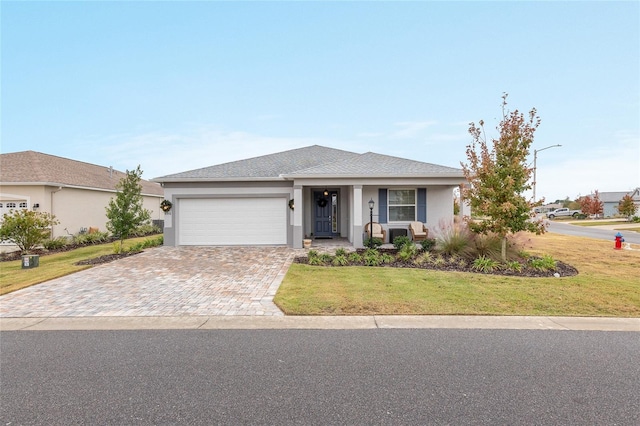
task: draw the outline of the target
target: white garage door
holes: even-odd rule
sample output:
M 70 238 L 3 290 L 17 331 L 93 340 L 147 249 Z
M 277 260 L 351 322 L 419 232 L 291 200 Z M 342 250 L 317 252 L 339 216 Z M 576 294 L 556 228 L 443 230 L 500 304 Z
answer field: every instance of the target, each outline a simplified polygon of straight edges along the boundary
M 287 243 L 286 200 L 282 198 L 214 198 L 210 199 L 180 199 L 179 204 L 179 210 L 178 245 L 279 245 Z

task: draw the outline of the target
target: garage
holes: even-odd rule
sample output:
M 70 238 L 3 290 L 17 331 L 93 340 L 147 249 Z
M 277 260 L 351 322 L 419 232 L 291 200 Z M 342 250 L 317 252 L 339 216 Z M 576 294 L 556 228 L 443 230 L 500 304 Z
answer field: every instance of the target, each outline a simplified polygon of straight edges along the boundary
M 179 201 L 178 224 L 178 245 L 282 245 L 287 244 L 287 202 L 285 198 L 184 198 Z

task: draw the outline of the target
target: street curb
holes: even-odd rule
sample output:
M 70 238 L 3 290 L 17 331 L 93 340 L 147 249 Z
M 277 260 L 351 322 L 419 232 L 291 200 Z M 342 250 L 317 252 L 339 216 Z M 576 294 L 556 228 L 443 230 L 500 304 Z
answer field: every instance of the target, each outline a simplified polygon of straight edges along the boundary
M 0 331 L 45 331 L 68 330 L 254 330 L 275 329 L 342 330 L 383 329 L 483 329 L 595 331 L 617 331 L 640 332 L 640 318 L 513 316 L 390 316 L 201 316 L 179 317 L 65 317 L 29 318 L 0 318 Z

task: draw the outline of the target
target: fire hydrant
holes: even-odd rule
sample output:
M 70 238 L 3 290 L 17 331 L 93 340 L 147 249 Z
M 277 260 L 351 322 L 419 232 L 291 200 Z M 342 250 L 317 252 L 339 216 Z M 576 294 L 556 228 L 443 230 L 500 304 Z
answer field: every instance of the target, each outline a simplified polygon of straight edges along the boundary
M 622 249 L 622 242 L 624 242 L 624 239 L 621 233 L 619 231 L 615 236 L 615 249 L 618 250 Z

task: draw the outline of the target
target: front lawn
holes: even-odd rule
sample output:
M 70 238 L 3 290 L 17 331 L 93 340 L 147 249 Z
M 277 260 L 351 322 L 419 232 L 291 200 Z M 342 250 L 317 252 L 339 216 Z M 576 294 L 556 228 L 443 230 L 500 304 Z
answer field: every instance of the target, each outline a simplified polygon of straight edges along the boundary
M 349 315 L 422 314 L 426 315 L 447 314 L 472 315 L 534 315 L 640 317 L 640 250 L 614 250 L 612 242 L 547 233 L 541 236 L 532 235 L 526 244 L 526 250 L 533 255 L 548 254 L 578 269 L 579 274 L 571 277 L 528 278 L 463 272 L 449 272 L 418 269 L 379 267 L 327 267 L 292 264 L 273 301 L 288 315 Z

